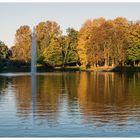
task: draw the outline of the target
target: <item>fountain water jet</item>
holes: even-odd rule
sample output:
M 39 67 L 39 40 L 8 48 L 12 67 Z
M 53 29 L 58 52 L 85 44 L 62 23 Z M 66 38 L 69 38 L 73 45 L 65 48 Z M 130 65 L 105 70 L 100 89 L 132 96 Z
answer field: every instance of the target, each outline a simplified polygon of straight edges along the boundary
M 31 57 L 32 55 L 31 60 L 31 79 L 32 93 L 32 106 L 33 120 L 33 127 L 35 124 L 35 113 L 36 107 L 35 109 L 36 103 L 36 89 L 37 91 L 36 86 L 37 86 L 36 83 L 36 55 L 37 57 L 36 52 L 36 41 L 35 28 L 33 28 L 32 38 L 32 42 Z
M 31 56 L 32 54 L 31 63 L 31 73 L 32 75 L 36 74 L 36 41 L 35 28 L 33 28 L 32 39 L 32 47 Z

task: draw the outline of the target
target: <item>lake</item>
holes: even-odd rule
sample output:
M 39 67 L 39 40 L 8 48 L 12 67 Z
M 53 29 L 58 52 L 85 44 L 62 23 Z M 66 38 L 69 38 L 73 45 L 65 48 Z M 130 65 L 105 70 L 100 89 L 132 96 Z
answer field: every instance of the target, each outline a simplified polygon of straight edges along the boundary
M 140 137 L 140 73 L 134 73 L 88 72 L 57 72 L 53 73 L 41 73 L 36 76 L 32 76 L 28 73 L 14 73 L 0 74 L 0 136 L 10 137 L 81 137 Z

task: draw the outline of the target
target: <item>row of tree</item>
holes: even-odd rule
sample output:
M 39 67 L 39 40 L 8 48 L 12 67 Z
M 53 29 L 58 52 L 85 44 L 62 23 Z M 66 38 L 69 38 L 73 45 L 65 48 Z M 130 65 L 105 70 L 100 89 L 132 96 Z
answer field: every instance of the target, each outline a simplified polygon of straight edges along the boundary
M 103 18 L 98 18 L 100 19 L 89 20 L 83 25 L 79 32 L 79 37 L 78 44 L 77 48 L 80 59 L 81 64 L 85 66 L 85 65 L 94 66 L 110 66 L 119 65 L 130 64 L 134 64 L 136 61 L 137 65 L 140 61 L 140 24 L 138 21 L 137 23 L 129 22 L 124 18 L 117 18 L 114 20 L 106 20 Z
M 70 64 L 70 65 L 78 63 L 78 56 L 77 49 L 78 35 L 78 31 L 72 28 L 68 28 L 67 31 L 67 35 L 62 35 L 62 30 L 61 32 L 60 27 L 56 22 L 50 21 L 45 21 L 47 22 L 42 22 L 37 25 L 36 28 L 36 32 L 37 52 L 37 62 L 44 65 L 59 66 L 64 66 Z M 15 45 L 11 48 L 12 54 L 12 58 L 10 59 L 17 61 L 21 61 L 26 63 L 30 63 L 31 59 L 31 34 L 32 34 L 31 30 L 29 26 L 22 26 L 16 31 L 15 38 Z
M 88 67 L 96 66 L 94 67 L 101 66 L 111 66 L 129 64 L 134 65 L 140 63 L 140 22 L 129 22 L 126 18 L 119 17 L 113 20 L 107 20 L 103 18 L 100 18 L 92 20 L 87 20 L 83 25 L 79 31 L 78 31 L 73 28 L 68 28 L 64 36 L 59 25 L 53 21 L 40 22 L 35 28 L 36 32 L 37 52 L 37 62 L 42 65 L 59 66 L 63 67 L 67 65 L 81 65 L 85 67 L 90 66 Z M 15 43 L 10 50 L 10 54 L 7 47 L 4 43 L 0 42 L 0 59 L 7 58 L 9 53 L 11 61 L 19 61 L 23 63 L 30 64 L 31 58 L 32 31 L 29 26 L 25 25 L 19 28 L 16 32 L 15 37 Z

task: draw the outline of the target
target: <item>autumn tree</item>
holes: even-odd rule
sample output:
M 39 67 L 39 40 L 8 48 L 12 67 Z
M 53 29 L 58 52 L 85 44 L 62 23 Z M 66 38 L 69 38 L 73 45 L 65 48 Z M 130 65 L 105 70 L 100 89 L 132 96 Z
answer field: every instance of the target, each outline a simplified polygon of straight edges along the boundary
M 91 65 L 92 66 L 103 66 L 119 65 L 117 64 L 123 65 L 126 59 L 127 40 L 126 37 L 127 33 L 126 31 L 128 28 L 128 21 L 123 18 L 120 17 L 114 20 L 106 20 L 102 18 L 96 19 L 87 23 L 91 23 L 90 24 L 86 24 L 86 26 L 84 26 L 84 29 L 88 30 L 88 32 L 89 33 L 87 38 L 84 38 L 80 36 L 79 42 L 79 50 L 81 46 L 81 50 L 78 51 L 81 52 L 83 51 L 85 53 L 79 53 L 80 58 L 82 58 L 82 55 L 80 54 L 85 54 L 85 56 L 87 64 Z M 86 35 L 84 34 L 87 34 L 86 32 L 83 32 L 82 29 L 81 30 L 85 37 Z M 80 45 L 83 41 L 84 43 L 83 47 L 82 44 Z
M 31 31 L 29 26 L 25 25 L 23 26 L 22 26 L 16 31 L 15 38 L 15 45 L 11 48 L 12 54 L 12 59 L 16 61 L 20 61 L 24 63 L 30 63 L 31 59 L 31 42 L 32 44 L 31 37 Z
M 87 48 L 86 44 L 88 41 L 90 37 L 92 24 L 92 21 L 89 20 L 87 21 L 86 22 L 81 28 L 79 32 L 79 36 L 78 41 L 77 49 L 80 60 L 81 65 L 85 66 L 84 67 L 88 64 L 87 53 Z
M 52 21 L 47 21 L 45 22 L 40 22 L 36 27 L 37 44 L 38 60 L 46 63 L 47 64 L 55 66 L 56 65 L 62 65 L 62 51 L 59 39 L 61 35 L 61 32 L 60 27 L 56 22 Z
M 114 55 L 115 57 L 114 62 L 115 64 L 124 65 L 124 64 L 126 61 L 127 55 L 126 51 L 128 46 L 128 42 L 127 37 L 129 29 L 129 23 L 127 19 L 122 17 L 120 17 L 116 18 L 113 22 L 114 22 L 115 33 L 116 31 L 115 35 L 114 46 L 115 44 L 114 49 Z
M 103 18 L 99 18 L 91 20 L 87 20 L 82 26 L 80 30 L 78 31 L 73 28 L 68 28 L 65 35 L 63 35 L 59 25 L 55 21 L 51 21 L 41 22 L 36 26 L 36 33 L 37 55 L 37 62 L 44 65 L 59 66 L 64 67 L 68 65 L 70 66 L 79 64 L 84 67 L 88 67 L 95 66 L 93 67 L 102 66 L 114 66 L 127 64 L 131 64 L 135 65 L 140 63 L 140 22 L 129 22 L 126 18 L 122 17 L 118 17 L 113 20 L 107 20 Z M 31 57 L 31 31 L 29 26 L 25 25 L 19 28 L 16 32 L 15 37 L 15 45 L 11 48 L 12 54 L 12 60 L 20 61 L 26 63 L 30 63 Z M 0 42 L 0 59 L 7 57 L 8 52 L 6 48 L 2 42 Z
M 78 44 L 77 49 L 81 64 L 84 66 L 88 65 L 89 64 L 88 57 L 87 52 L 88 54 L 88 48 L 87 50 L 89 42 L 89 41 L 91 37 L 93 34 L 93 30 L 101 25 L 101 24 L 105 22 L 105 19 L 103 18 L 98 18 L 100 19 L 90 20 L 86 21 L 85 23 L 81 28 L 79 34 Z
M 102 37 L 101 39 L 101 37 L 102 33 L 100 29 L 98 28 L 100 27 L 94 26 L 92 30 L 92 33 L 90 38 L 87 42 L 86 44 L 87 46 L 87 55 L 88 63 L 90 66 L 94 66 L 94 67 L 98 66 L 101 61 L 102 61 L 103 57 L 103 50 L 100 44 L 101 42 Z

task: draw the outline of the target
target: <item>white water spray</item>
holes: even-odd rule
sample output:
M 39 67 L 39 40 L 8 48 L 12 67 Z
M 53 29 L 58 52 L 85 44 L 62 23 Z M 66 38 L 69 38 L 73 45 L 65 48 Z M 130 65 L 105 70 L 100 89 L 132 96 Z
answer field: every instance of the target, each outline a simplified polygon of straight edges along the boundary
M 32 75 L 36 74 L 36 41 L 35 28 L 33 28 L 32 39 L 32 47 L 31 56 L 32 54 L 31 63 L 31 73 Z
M 32 42 L 31 57 L 31 79 L 32 93 L 32 106 L 33 120 L 33 127 L 35 124 L 35 113 L 36 107 L 35 109 L 36 103 L 36 89 L 37 91 L 36 86 L 37 86 L 36 83 L 36 55 L 37 57 L 36 52 L 37 52 L 36 49 L 36 39 L 35 28 L 33 28 L 32 38 Z

